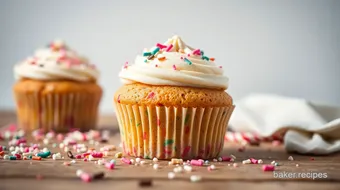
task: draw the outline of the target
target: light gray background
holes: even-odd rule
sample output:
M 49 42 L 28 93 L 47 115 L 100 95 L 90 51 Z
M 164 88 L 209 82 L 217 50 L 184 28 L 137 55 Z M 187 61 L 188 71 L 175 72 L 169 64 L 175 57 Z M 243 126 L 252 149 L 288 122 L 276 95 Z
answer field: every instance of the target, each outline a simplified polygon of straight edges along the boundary
M 14 64 L 32 54 L 35 49 L 56 38 L 61 38 L 67 41 L 69 45 L 92 60 L 102 72 L 100 83 L 106 91 L 101 104 L 101 112 L 113 112 L 112 103 L 112 97 L 116 89 L 121 85 L 117 75 L 122 65 L 126 60 L 133 61 L 136 54 L 140 53 L 144 47 L 150 47 L 158 42 L 162 42 L 173 35 L 178 34 L 189 44 L 194 47 L 203 48 L 208 55 L 215 57 L 217 63 L 223 65 L 226 74 L 230 79 L 230 86 L 228 90 L 236 100 L 252 92 L 272 93 L 303 98 L 327 104 L 340 105 L 340 1 L 322 0 L 257 0 L 241 1 L 211 0 L 207 1 L 193 0 L 173 0 L 169 1 L 153 0 L 134 1 L 128 0 L 115 1 L 97 0 L 74 0 L 70 1 L 62 0 L 32 0 L 28 1 L 10 0 L 6 1 L 0 0 L 0 7 L 0 109 L 11 109 L 14 105 L 11 88 L 14 82 L 12 70 Z

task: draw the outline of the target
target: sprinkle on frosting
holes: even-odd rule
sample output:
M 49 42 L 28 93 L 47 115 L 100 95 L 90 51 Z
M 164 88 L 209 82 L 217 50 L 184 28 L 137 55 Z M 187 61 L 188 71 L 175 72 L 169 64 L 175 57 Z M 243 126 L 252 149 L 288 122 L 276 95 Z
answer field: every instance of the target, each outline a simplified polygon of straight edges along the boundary
M 165 43 L 156 43 L 156 45 L 148 50 L 144 49 L 142 56 L 137 56 L 134 64 L 130 66 L 128 70 L 122 70 L 119 75 L 122 80 L 125 84 L 137 83 L 141 83 L 153 85 L 189 86 L 194 87 L 208 88 L 228 89 L 228 78 L 223 75 L 223 70 L 213 62 L 216 59 L 207 57 L 202 50 L 198 48 L 193 48 L 183 42 L 179 36 L 174 36 L 166 41 Z M 179 71 L 175 73 L 172 71 Z
M 96 81 L 99 76 L 99 72 L 95 68 L 87 59 L 68 47 L 64 42 L 59 40 L 55 40 L 54 42 L 50 43 L 47 47 L 37 50 L 33 56 L 28 58 L 15 66 L 14 69 L 15 77 L 19 80 L 24 78 L 28 78 L 40 80 L 61 80 L 59 79 L 82 81 Z

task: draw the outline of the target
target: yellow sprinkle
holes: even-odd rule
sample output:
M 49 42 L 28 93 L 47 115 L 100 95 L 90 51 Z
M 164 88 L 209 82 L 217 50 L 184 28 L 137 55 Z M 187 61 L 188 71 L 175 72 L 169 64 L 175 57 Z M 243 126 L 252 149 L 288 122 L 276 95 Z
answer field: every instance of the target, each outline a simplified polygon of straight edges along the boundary
M 119 152 L 115 154 L 115 157 L 118 158 L 122 158 L 122 152 Z

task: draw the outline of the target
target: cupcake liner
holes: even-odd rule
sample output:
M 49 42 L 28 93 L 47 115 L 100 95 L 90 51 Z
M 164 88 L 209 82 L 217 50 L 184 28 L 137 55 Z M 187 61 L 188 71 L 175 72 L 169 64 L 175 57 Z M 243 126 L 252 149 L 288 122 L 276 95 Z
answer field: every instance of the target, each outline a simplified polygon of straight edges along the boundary
M 227 124 L 235 106 L 223 107 L 194 108 L 155 106 L 149 106 L 127 105 L 119 103 L 115 103 L 115 107 L 121 134 L 124 153 L 135 157 L 150 158 L 156 157 L 160 159 L 183 158 L 183 159 L 200 158 L 205 159 L 214 158 L 218 156 L 223 148 L 224 136 L 227 128 Z
M 60 132 L 67 132 L 71 129 L 89 130 L 94 128 L 96 124 L 98 108 L 100 97 L 93 94 L 77 93 L 55 94 L 24 93 L 15 93 L 17 104 L 18 122 L 19 126 L 26 130 L 30 131 L 38 129 L 41 129 L 46 132 L 52 130 Z

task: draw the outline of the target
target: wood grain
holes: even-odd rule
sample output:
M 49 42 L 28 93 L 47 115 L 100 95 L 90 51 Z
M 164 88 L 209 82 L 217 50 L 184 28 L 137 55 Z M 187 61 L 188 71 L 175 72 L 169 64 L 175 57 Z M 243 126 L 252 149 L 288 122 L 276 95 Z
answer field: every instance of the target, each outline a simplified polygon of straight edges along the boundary
M 65 160 L 54 161 L 50 159 L 39 161 L 22 160 L 14 161 L 0 160 L 0 189 L 10 190 L 31 187 L 35 189 L 60 189 L 64 188 L 71 189 L 116 188 L 141 189 L 138 185 L 138 181 L 145 178 L 153 180 L 153 186 L 149 189 L 173 189 L 177 188 L 190 189 L 211 189 L 246 188 L 259 189 L 266 188 L 285 189 L 290 188 L 291 190 L 298 189 L 338 189 L 340 182 L 340 155 L 336 154 L 329 156 L 314 156 L 312 161 L 311 156 L 291 154 L 286 152 L 282 146 L 273 146 L 270 144 L 262 144 L 258 146 L 247 147 L 244 152 L 238 152 L 240 145 L 234 144 L 225 144 L 223 154 L 228 155 L 232 154 L 237 157 L 236 162 L 239 167 L 228 166 L 229 162 L 218 162 L 214 163 L 217 168 L 216 171 L 208 172 L 206 167 L 194 167 L 194 171 L 190 173 L 183 173 L 176 175 L 176 178 L 172 180 L 167 179 L 168 172 L 172 171 L 175 166 L 169 166 L 167 161 L 159 161 L 161 168 L 155 171 L 149 163 L 141 166 L 128 165 L 121 163 L 118 159 L 116 169 L 110 171 L 102 166 L 80 160 L 75 164 L 68 166 L 63 165 L 63 161 L 70 161 L 66 154 L 58 148 L 48 147 L 54 152 L 61 152 L 65 155 Z M 242 160 L 250 158 L 251 157 L 263 160 L 265 164 L 269 164 L 274 160 L 280 164 L 275 172 L 307 173 L 327 173 L 327 178 L 310 179 L 304 178 L 275 178 L 274 172 L 263 172 L 260 165 L 245 165 L 241 164 Z M 116 120 L 113 115 L 101 116 L 99 123 L 100 129 L 109 129 L 111 132 L 111 137 L 108 144 L 119 145 L 119 133 Z M 88 172 L 104 171 L 106 176 L 104 180 L 96 181 L 90 184 L 84 184 L 75 174 L 77 169 L 81 169 Z M 15 115 L 11 112 L 0 112 L 0 123 L 4 125 L 15 121 Z M 194 183 L 190 182 L 190 175 L 199 175 L 203 177 L 202 181 L 198 183 Z M 287 161 L 290 155 L 294 156 L 294 161 Z M 7 145 L 5 141 L 0 141 L 0 145 Z M 36 179 L 37 175 L 43 176 L 41 180 Z M 93 147 L 98 148 L 105 144 L 97 146 L 89 145 Z M 300 167 L 295 167 L 297 163 Z M 113 159 L 112 155 L 109 159 Z

